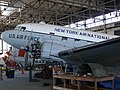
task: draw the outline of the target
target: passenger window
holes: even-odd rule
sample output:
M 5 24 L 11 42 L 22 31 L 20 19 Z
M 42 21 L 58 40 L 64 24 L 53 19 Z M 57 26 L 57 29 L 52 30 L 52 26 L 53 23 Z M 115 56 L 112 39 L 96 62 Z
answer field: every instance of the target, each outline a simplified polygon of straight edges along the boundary
M 54 33 L 50 32 L 51 35 L 54 35 Z
M 62 37 L 62 41 L 66 41 L 67 39 L 67 37 Z
M 87 41 L 87 44 L 93 44 L 95 42 L 89 41 Z
M 74 39 L 74 42 L 79 43 L 80 43 L 80 39 Z

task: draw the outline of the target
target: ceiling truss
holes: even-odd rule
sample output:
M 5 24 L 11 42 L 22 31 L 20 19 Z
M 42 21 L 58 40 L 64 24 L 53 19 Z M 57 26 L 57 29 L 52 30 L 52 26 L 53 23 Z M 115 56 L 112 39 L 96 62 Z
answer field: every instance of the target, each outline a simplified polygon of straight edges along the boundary
M 93 18 L 96 16 L 103 15 L 110 12 L 114 11 L 118 11 L 120 8 L 120 1 L 118 0 L 0 0 L 0 6 L 7 6 L 3 9 L 5 10 L 1 10 L 0 21 L 0 23 L 1 31 L 5 31 L 3 30 L 14 28 L 17 24 L 21 23 L 30 22 L 37 22 L 44 21 L 47 23 L 59 25 L 65 25 L 82 20 L 85 20 L 89 18 Z M 15 8 L 15 11 L 10 14 L 11 15 L 6 16 L 2 15 L 3 12 L 8 10 L 6 9 L 8 8 L 11 7 Z M 2 18 L 3 16 L 7 18 Z M 4 4 L 1 3 L 3 2 Z

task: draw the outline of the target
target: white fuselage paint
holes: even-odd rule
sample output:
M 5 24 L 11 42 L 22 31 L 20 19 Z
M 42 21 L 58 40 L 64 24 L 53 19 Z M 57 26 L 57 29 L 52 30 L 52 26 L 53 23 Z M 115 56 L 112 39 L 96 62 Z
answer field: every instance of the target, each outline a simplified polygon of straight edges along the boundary
M 105 34 L 101 33 L 94 32 L 83 30 L 72 29 L 70 28 L 59 26 L 46 24 L 34 23 L 29 23 L 27 24 L 21 24 L 19 25 L 13 30 L 6 31 L 2 33 L 2 39 L 9 44 L 17 48 L 21 48 L 21 47 L 25 48 L 25 47 L 30 45 L 30 43 L 37 40 L 41 42 L 42 44 L 41 57 L 45 59 L 53 59 L 58 60 L 58 58 L 53 56 L 58 56 L 58 53 L 61 51 L 70 49 L 76 47 L 78 47 L 94 43 L 96 42 L 100 42 L 106 40 L 118 37 L 119 36 Z M 24 29 L 21 27 L 25 27 Z

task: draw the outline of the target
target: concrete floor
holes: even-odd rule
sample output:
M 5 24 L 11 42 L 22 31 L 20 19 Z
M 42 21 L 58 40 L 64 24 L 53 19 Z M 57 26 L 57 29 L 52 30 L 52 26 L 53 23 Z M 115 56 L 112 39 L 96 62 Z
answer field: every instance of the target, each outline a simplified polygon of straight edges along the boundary
M 29 76 L 28 78 L 29 72 L 27 71 L 25 71 L 24 74 L 21 74 L 21 71 L 16 71 L 15 73 L 15 77 L 13 78 L 7 78 L 5 75 L 5 73 L 3 73 L 3 80 L 0 80 L 0 90 L 53 90 L 52 85 L 52 79 L 39 79 L 39 81 L 37 82 L 29 82 Z M 48 83 L 51 85 L 47 86 L 43 86 L 43 83 Z

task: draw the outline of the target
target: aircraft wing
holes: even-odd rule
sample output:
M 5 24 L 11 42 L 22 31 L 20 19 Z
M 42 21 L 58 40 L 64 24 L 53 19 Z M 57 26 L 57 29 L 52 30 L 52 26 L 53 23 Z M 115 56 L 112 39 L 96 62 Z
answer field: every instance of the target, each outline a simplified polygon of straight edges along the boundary
M 59 52 L 59 56 L 68 62 L 77 63 L 75 64 L 80 63 L 96 63 L 101 64 L 101 65 L 110 67 L 112 66 L 116 66 L 120 65 L 120 37 L 116 38 L 115 38 L 108 40 L 104 41 L 93 44 L 88 45 L 80 47 L 67 50 Z

